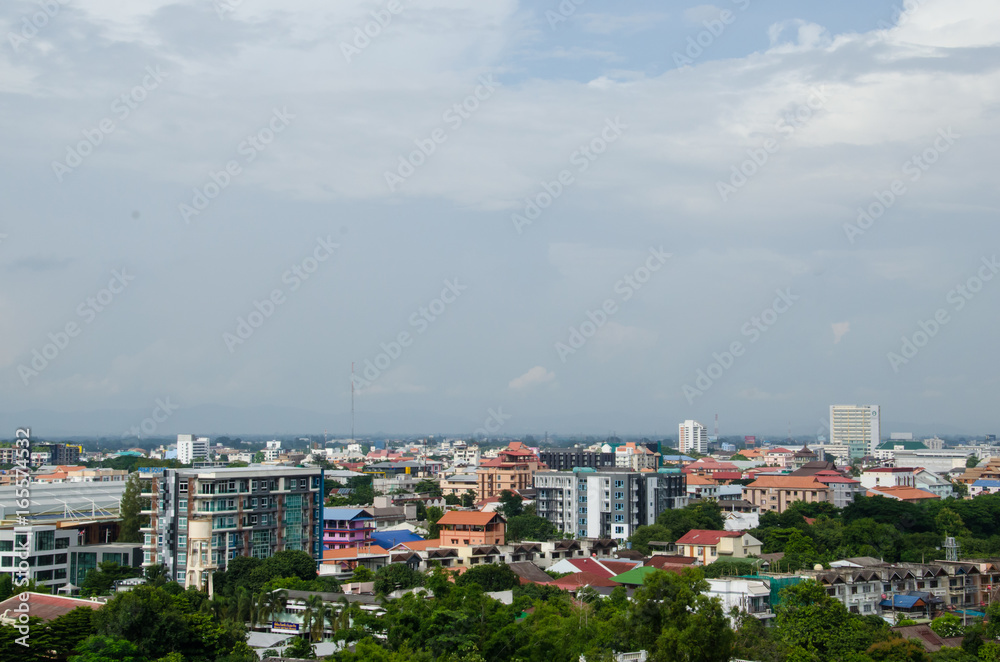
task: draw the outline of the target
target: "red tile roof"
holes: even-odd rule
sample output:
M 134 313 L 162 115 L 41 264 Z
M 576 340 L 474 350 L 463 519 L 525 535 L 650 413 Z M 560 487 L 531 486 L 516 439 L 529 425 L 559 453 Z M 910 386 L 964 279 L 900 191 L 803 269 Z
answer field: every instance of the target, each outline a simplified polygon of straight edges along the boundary
M 695 529 L 687 532 L 686 534 L 676 541 L 676 545 L 717 545 L 722 538 L 737 538 L 742 537 L 743 533 L 739 532 L 704 530 L 699 530 Z
M 438 521 L 438 525 L 471 525 L 482 526 L 490 523 L 496 519 L 502 519 L 498 512 L 462 511 L 452 510 L 445 513 Z
M 103 606 L 103 603 L 63 596 L 51 595 L 29 592 L 28 597 L 28 614 L 33 617 L 38 617 L 45 621 L 51 621 L 79 607 L 87 607 L 96 610 Z M 24 604 L 19 598 L 20 594 L 15 594 L 14 596 L 0 603 L 0 614 L 12 618 L 15 614 L 14 610 Z
M 814 476 L 798 476 L 785 475 L 781 476 L 761 476 L 746 487 L 753 488 L 803 489 L 825 489 L 826 486 L 821 483 Z
M 868 496 L 875 496 L 879 495 L 888 496 L 901 500 L 935 499 L 939 499 L 939 496 L 927 491 L 917 488 L 902 486 L 894 487 L 878 487 L 869 489 Z
M 551 582 L 551 584 L 565 590 L 574 590 L 584 586 L 611 587 L 619 586 L 616 582 L 611 581 L 608 577 L 588 572 L 578 572 L 566 576 Z

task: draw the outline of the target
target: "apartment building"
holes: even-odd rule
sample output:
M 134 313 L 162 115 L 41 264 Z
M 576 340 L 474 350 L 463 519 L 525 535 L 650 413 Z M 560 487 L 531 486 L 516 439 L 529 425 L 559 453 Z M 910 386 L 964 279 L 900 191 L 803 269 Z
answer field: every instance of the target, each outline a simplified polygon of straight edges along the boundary
M 151 509 L 142 513 L 150 516 L 149 526 L 144 529 L 144 566 L 164 563 L 170 576 L 185 581 L 189 550 L 188 525 L 191 519 L 209 519 L 211 562 L 224 570 L 227 561 L 238 556 L 268 557 L 281 550 L 302 550 L 319 560 L 323 538 L 322 521 L 323 469 L 314 468 L 273 467 L 250 467 L 244 468 L 187 469 L 143 468 L 139 470 L 143 496 L 151 498 Z
M 694 452 L 703 455 L 707 454 L 708 450 L 708 437 L 706 427 L 698 422 L 693 420 L 687 420 L 679 424 L 678 443 L 678 453 L 683 454 Z
M 915 473 L 915 469 L 904 467 L 872 467 L 864 470 L 860 477 L 860 482 L 864 487 L 869 489 L 879 487 L 914 487 L 916 482 Z
M 450 510 L 444 514 L 438 522 L 440 529 L 440 540 L 442 545 L 482 546 L 505 545 L 505 519 L 497 512 L 489 512 Z
M 477 498 L 481 500 L 497 496 L 504 490 L 523 490 L 532 486 L 532 478 L 536 472 L 547 468 L 535 453 L 521 442 L 511 442 L 508 447 L 499 451 L 496 458 L 482 461 L 476 472 L 478 478 L 477 491 Z
M 849 455 L 852 459 L 874 454 L 880 442 L 880 405 L 830 405 L 830 443 L 848 445 Z
M 535 473 L 536 511 L 539 516 L 545 517 L 562 531 L 577 537 L 627 539 L 639 526 L 654 524 L 658 515 L 666 510 L 683 507 L 687 502 L 686 476 L 678 469 L 664 469 L 642 472 L 609 469 L 598 471 L 588 468 L 579 468 L 569 472 L 545 471 Z
M 325 507 L 323 511 L 323 550 L 340 549 L 355 547 L 366 547 L 373 543 L 372 534 L 375 529 L 374 516 L 365 509 L 355 508 L 333 508 Z
M 210 449 L 210 439 L 207 437 L 199 437 L 189 434 L 177 434 L 177 457 L 178 461 L 184 464 L 190 464 L 197 460 L 208 460 Z
M 865 489 L 859 481 L 845 476 L 839 472 L 831 470 L 822 470 L 814 474 L 816 480 L 827 486 L 830 491 L 830 499 L 836 508 L 843 508 L 853 503 L 855 496 L 859 494 L 864 495 Z
M 797 501 L 812 502 L 822 502 L 831 501 L 830 488 L 821 482 L 814 476 L 800 476 L 783 475 L 779 476 L 762 476 L 743 488 L 744 499 L 764 511 L 784 512 L 791 504 Z
M 645 469 L 656 469 L 658 465 L 660 454 L 651 450 L 642 444 L 637 444 L 633 442 L 628 442 L 615 448 L 615 467 L 629 469 L 635 471 L 639 471 Z
M 442 495 L 464 496 L 470 490 L 475 493 L 478 486 L 478 477 L 472 473 L 467 473 L 463 474 L 455 474 L 443 477 L 439 483 L 441 489 Z

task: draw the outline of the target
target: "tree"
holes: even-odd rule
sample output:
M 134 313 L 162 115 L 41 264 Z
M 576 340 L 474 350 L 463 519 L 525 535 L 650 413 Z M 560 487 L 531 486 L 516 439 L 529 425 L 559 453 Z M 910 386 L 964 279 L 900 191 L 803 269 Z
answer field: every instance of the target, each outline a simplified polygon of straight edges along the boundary
M 972 468 L 976 467 L 979 463 L 980 459 L 973 455 L 968 457 L 966 463 L 966 468 Z
M 461 499 L 454 494 L 449 494 L 444 496 L 444 498 L 446 505 L 461 506 Z
M 141 576 L 141 570 L 127 566 L 120 566 L 117 562 L 106 561 L 98 564 L 98 567 L 89 570 L 80 588 L 82 595 L 87 596 L 105 595 L 110 593 L 115 581 L 130 578 Z
M 482 564 L 471 568 L 455 579 L 456 586 L 467 586 L 473 584 L 477 584 L 485 591 L 489 592 L 510 590 L 520 585 L 520 578 L 507 564 Z
M 434 506 L 426 508 L 428 539 L 435 539 L 440 537 L 440 527 L 437 522 L 443 517 L 444 512 L 441 508 Z
M 88 607 L 77 607 L 77 608 L 50 621 L 46 624 L 40 633 L 32 632 L 32 639 L 37 636 L 41 648 L 47 651 L 52 651 L 63 660 L 67 657 L 86 639 L 94 634 L 93 619 L 94 611 Z
M 166 567 L 163 563 L 149 566 L 145 569 L 145 576 L 147 580 L 147 583 L 155 587 L 161 587 L 169 581 L 168 572 Z
M 323 636 L 323 631 L 326 619 L 326 606 L 321 595 L 314 594 L 307 597 L 305 601 L 305 609 L 302 614 L 303 620 L 303 626 L 308 633 L 312 642 L 321 641 Z
M 940 637 L 945 638 L 963 636 L 965 632 L 962 623 L 962 619 L 952 613 L 945 613 L 933 620 L 930 625 L 931 629 Z
M 124 638 L 104 635 L 95 635 L 89 637 L 80 643 L 76 649 L 80 654 L 76 656 L 69 658 L 70 662 L 146 662 L 147 658 L 143 656 L 135 643 Z
M 559 531 L 549 520 L 531 513 L 526 513 L 509 519 L 506 524 L 506 540 L 511 541 L 533 540 L 544 541 L 559 537 Z
M 788 647 L 790 660 L 828 660 L 844 659 L 850 654 L 862 653 L 874 643 L 888 639 L 888 625 L 878 616 L 873 620 L 851 614 L 843 604 L 827 594 L 825 588 L 814 580 L 808 580 L 782 590 L 782 602 L 776 609 L 776 633 L 781 641 Z
M 934 519 L 936 531 L 945 535 L 959 536 L 969 533 L 960 515 L 950 508 L 946 507 L 940 509 Z
M 404 564 L 397 563 L 384 566 L 376 571 L 374 579 L 374 590 L 376 594 L 387 594 L 397 590 L 403 590 L 423 585 L 425 578 L 421 573 Z
M 750 461 L 749 458 L 748 458 L 740 453 L 737 453 L 729 458 L 729 460 L 734 462 L 737 461 Z
M 360 565 L 354 568 L 352 579 L 353 582 L 369 582 L 374 581 L 375 573 L 368 568 Z
M 252 463 L 257 464 L 263 463 L 265 460 L 264 452 L 259 451 L 254 454 L 252 459 Z
M 14 589 L 12 575 L 8 573 L 0 573 L 0 602 L 5 600 L 14 595 Z
M 437 497 L 442 497 L 442 492 L 439 481 L 427 478 L 420 480 L 415 486 L 413 490 L 417 493 L 428 493 L 432 496 Z
M 263 567 L 274 577 L 298 577 L 304 580 L 314 580 L 317 576 L 316 562 L 309 553 L 297 550 L 283 550 L 275 553 L 263 561 Z
M 311 643 L 306 639 L 302 637 L 295 637 L 285 649 L 281 657 L 301 659 L 315 659 L 316 657 Z
M 130 473 L 126 482 L 125 488 L 120 501 L 120 509 L 121 521 L 118 538 L 118 542 L 128 542 L 133 543 L 140 542 L 142 538 L 140 531 L 144 519 L 141 512 L 143 506 L 138 473 Z
M 463 494 L 461 498 L 461 504 L 463 508 L 471 508 L 475 505 L 476 495 L 474 491 L 470 489 Z
M 523 508 L 522 504 L 523 498 L 519 495 L 515 494 L 509 490 L 502 490 L 499 496 L 500 512 L 506 519 L 510 519 L 523 513 Z

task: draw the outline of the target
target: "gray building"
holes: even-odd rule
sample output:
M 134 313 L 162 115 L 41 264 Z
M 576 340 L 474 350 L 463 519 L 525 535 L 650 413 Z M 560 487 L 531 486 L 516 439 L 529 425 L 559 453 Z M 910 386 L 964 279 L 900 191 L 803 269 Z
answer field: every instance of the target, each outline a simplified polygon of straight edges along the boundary
M 567 471 L 576 468 L 591 468 L 598 469 L 615 467 L 615 453 L 590 451 L 578 448 L 547 448 L 539 451 L 539 458 L 551 471 Z
M 185 581 L 189 549 L 188 526 L 190 520 L 210 520 L 211 562 L 223 570 L 229 559 L 239 556 L 266 558 L 281 550 L 307 551 L 317 560 L 321 558 L 322 536 L 322 503 L 324 475 L 322 469 L 269 466 L 255 466 L 247 468 L 202 469 L 140 468 L 143 496 L 151 499 L 149 527 L 144 529 L 144 567 L 164 563 L 170 576 L 181 582 Z
M 639 526 L 654 524 L 658 516 L 666 510 L 682 507 L 687 503 L 686 478 L 679 469 L 660 469 L 656 471 L 639 472 L 612 468 L 597 470 L 590 468 L 577 468 L 572 471 L 537 471 L 533 479 L 536 490 L 536 513 L 546 518 L 562 531 L 577 537 L 623 539 L 630 537 Z

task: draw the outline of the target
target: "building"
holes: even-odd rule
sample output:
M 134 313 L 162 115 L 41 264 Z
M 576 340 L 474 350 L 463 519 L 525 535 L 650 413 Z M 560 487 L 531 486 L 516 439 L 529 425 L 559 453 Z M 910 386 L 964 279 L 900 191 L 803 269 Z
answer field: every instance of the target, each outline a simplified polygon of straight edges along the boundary
M 957 447 L 948 449 L 907 449 L 894 451 L 893 465 L 901 467 L 921 467 L 940 474 L 945 474 L 956 468 L 966 469 L 967 462 L 970 457 L 981 457 L 976 449 L 969 447 Z M 989 457 L 988 452 L 984 457 Z
M 535 453 L 521 442 L 511 442 L 507 448 L 501 450 L 496 458 L 482 461 L 476 472 L 478 477 L 477 498 L 481 500 L 497 496 L 504 490 L 518 491 L 531 487 L 533 475 L 541 469 L 547 468 Z
M 615 467 L 615 452 L 592 451 L 579 448 L 548 448 L 539 451 L 539 459 L 552 471 L 567 471 L 577 468 L 585 468 L 602 469 Z
M 60 444 L 50 443 L 48 444 L 40 444 L 32 446 L 33 450 L 43 453 L 48 453 L 48 459 L 47 463 L 55 465 L 74 465 L 79 461 L 81 452 L 81 447 L 77 445 Z
M 471 474 L 455 474 L 443 477 L 439 484 L 443 496 L 452 495 L 462 497 L 469 491 L 475 493 L 478 486 L 478 477 L 473 473 Z
M 876 487 L 869 489 L 868 496 L 881 496 L 910 503 L 920 503 L 930 500 L 937 500 L 941 498 L 937 495 L 932 493 L 918 488 L 906 486 L 892 486 L 888 487 Z
M 954 486 L 950 480 L 936 473 L 923 468 L 917 468 L 915 471 L 915 487 L 932 493 L 943 499 L 954 496 Z
M 683 507 L 687 503 L 686 478 L 679 469 L 664 469 L 642 472 L 609 469 L 600 471 L 588 468 L 578 468 L 571 472 L 543 471 L 535 474 L 534 485 L 536 492 L 536 514 L 546 518 L 560 530 L 576 537 L 626 539 L 640 526 L 654 524 L 658 515 L 666 510 Z
M 762 543 L 747 533 L 740 531 L 722 531 L 693 529 L 689 531 L 675 542 L 678 555 L 696 558 L 704 565 L 709 564 L 721 559 L 744 558 L 761 555 Z
M 124 469 L 119 470 L 106 468 L 98 468 L 90 469 L 83 466 L 63 466 L 47 468 L 40 467 L 39 472 L 32 476 L 32 484 L 59 483 L 95 482 L 107 482 L 126 481 L 129 472 Z
M 830 499 L 836 508 L 843 508 L 853 503 L 854 497 L 858 494 L 864 494 L 865 490 L 860 481 L 845 476 L 839 472 L 830 470 L 823 470 L 814 474 L 815 478 L 829 488 L 830 492 Z
M 477 466 L 481 458 L 481 453 L 478 445 L 465 445 L 464 442 L 457 442 L 451 451 L 453 466 Z
M 864 470 L 860 477 L 860 482 L 864 487 L 869 489 L 879 487 L 914 487 L 916 481 L 914 468 L 898 467 L 875 467 Z
M 830 444 L 843 444 L 848 446 L 850 458 L 859 458 L 869 455 L 873 455 L 880 441 L 880 405 L 830 405 Z
M 651 450 L 642 444 L 637 445 L 633 442 L 628 442 L 615 448 L 615 466 L 619 468 L 632 469 L 630 470 L 639 471 L 643 469 L 655 469 L 658 467 L 660 454 Z
M 695 420 L 687 420 L 679 425 L 678 444 L 678 451 L 681 455 L 693 452 L 702 455 L 708 454 L 708 441 L 707 428 Z
M 150 517 L 149 527 L 144 528 L 144 566 L 164 564 L 170 577 L 185 582 L 189 550 L 188 523 L 193 518 L 211 518 L 211 562 L 223 570 L 229 559 L 239 556 L 266 558 L 281 550 L 302 550 L 317 559 L 321 558 L 323 533 L 321 514 L 324 476 L 321 468 L 271 467 L 189 469 L 140 468 L 139 473 L 143 496 L 151 499 L 151 509 L 142 512 Z
M 752 579 L 732 577 L 705 580 L 709 583 L 710 589 L 704 593 L 708 598 L 719 598 L 722 604 L 723 611 L 734 625 L 730 610 L 735 609 L 741 612 L 750 614 L 759 619 L 767 619 L 775 616 L 770 603 L 771 588 L 769 580 L 763 577 L 759 579 Z
M 832 500 L 829 487 L 821 482 L 814 476 L 798 476 L 783 475 L 779 476 L 761 476 L 743 489 L 744 499 L 758 507 L 763 511 L 783 512 L 793 503 L 797 501 L 811 502 L 828 502 Z
M 881 461 L 894 461 L 896 451 L 909 451 L 928 450 L 927 446 L 920 441 L 891 439 L 890 441 L 883 442 L 877 446 L 873 454 L 875 458 Z
M 178 434 L 177 439 L 177 457 L 178 461 L 184 464 L 191 464 L 197 459 L 209 460 L 209 447 L 210 441 L 208 437 L 199 437 L 189 434 Z
M 325 507 L 323 511 L 323 550 L 342 549 L 352 547 L 367 547 L 373 543 L 372 534 L 375 529 L 374 517 L 367 510 L 358 508 L 333 508 Z
M 440 539 L 442 546 L 488 546 L 505 544 L 505 519 L 497 512 L 488 512 L 451 510 L 445 513 L 438 522 L 440 529 Z

